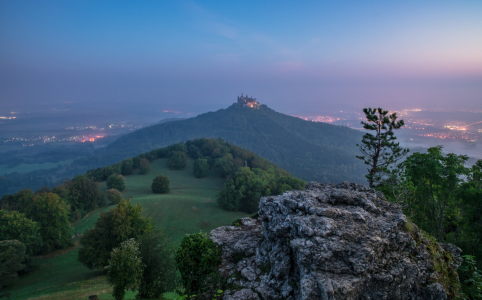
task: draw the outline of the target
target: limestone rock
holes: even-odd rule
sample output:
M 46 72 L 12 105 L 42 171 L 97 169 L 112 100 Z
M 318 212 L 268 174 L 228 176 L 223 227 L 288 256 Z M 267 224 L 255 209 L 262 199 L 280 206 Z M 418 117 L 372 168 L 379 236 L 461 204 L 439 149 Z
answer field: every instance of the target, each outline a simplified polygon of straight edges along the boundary
M 226 226 L 214 229 L 209 237 L 222 247 L 222 262 L 218 270 L 228 281 L 244 289 L 226 292 L 223 299 L 258 299 L 258 294 L 264 299 L 427 299 L 447 299 L 448 290 L 436 280 L 440 275 L 435 271 L 430 252 L 416 226 L 406 226 L 407 221 L 398 205 L 385 201 L 382 195 L 363 185 L 344 182 L 336 185 L 310 182 L 304 191 L 291 191 L 279 196 L 264 197 L 260 200 L 259 219 L 243 218 L 237 226 Z M 456 270 L 460 264 L 460 248 L 447 244 L 436 244 L 440 253 L 451 253 L 442 257 L 454 257 L 446 263 Z

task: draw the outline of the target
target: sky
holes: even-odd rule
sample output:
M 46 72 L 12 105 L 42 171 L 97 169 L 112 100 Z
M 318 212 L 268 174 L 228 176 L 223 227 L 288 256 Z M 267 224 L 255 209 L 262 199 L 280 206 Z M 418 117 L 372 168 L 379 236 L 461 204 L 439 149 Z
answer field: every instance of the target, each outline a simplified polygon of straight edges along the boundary
M 0 106 L 62 103 L 69 100 L 90 105 L 97 103 L 105 106 L 136 102 L 145 105 L 171 105 L 179 109 L 197 107 L 201 109 L 227 107 L 242 93 L 255 96 L 260 102 L 284 113 L 306 113 L 326 110 L 379 106 L 390 109 L 416 108 L 429 109 L 482 109 L 482 1 L 409 1 L 119 1 L 27 1 L 0 1 Z

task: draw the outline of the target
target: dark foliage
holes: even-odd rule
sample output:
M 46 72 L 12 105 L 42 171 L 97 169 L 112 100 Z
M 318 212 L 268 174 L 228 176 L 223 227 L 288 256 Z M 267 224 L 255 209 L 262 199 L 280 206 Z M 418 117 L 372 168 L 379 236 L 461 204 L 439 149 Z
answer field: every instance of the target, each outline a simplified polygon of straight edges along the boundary
M 153 193 L 163 194 L 168 193 L 170 189 L 170 184 L 169 179 L 167 176 L 161 175 L 159 175 L 155 177 L 151 186 Z
M 131 175 L 134 171 L 134 163 L 132 159 L 128 159 L 126 160 L 121 162 L 121 174 L 125 176 L 127 175 Z
M 115 189 L 110 189 L 105 192 L 105 193 L 108 200 L 110 204 L 112 204 L 117 205 L 122 199 L 122 193 Z
M 26 246 L 26 253 L 29 255 L 37 254 L 41 249 L 43 245 L 43 241 L 39 231 L 40 231 L 39 225 L 35 222 L 25 217 L 25 215 L 16 211 L 10 211 L 0 210 L 0 241 L 5 240 L 18 240 Z
M 167 236 L 159 231 L 155 231 L 139 237 L 138 240 L 141 260 L 144 265 L 141 282 L 138 289 L 139 292 L 138 297 L 143 298 L 159 298 L 163 293 L 174 290 L 176 286 L 177 275 L 174 257 L 174 250 L 169 243 Z
M 195 160 L 193 166 L 193 172 L 195 177 L 199 178 L 203 178 L 207 176 L 209 171 L 209 166 L 207 160 L 208 159 L 205 159 L 199 158 Z
M 144 158 L 140 160 L 139 165 L 139 174 L 143 175 L 148 174 L 151 170 L 151 168 L 149 160 L 145 158 Z
M 26 217 L 36 222 L 40 228 L 39 232 L 42 237 L 43 243 L 42 252 L 47 253 L 57 249 L 62 249 L 72 245 L 71 234 L 72 236 L 72 230 L 69 219 L 70 206 L 56 194 L 52 193 L 42 193 L 34 196 L 32 203 L 27 208 L 26 213 Z
M 152 231 L 153 227 L 152 221 L 141 216 L 142 207 L 138 205 L 133 206 L 128 200 L 121 200 L 117 206 L 109 211 L 101 214 L 94 228 L 86 231 L 80 241 L 81 247 L 78 254 L 78 260 L 87 267 L 91 269 L 98 268 L 102 268 L 107 265 L 110 254 L 113 248 L 119 247 L 122 242 L 128 239 L 142 235 Z
M 190 234 L 183 238 L 175 256 L 176 265 L 181 275 L 181 282 L 186 294 L 190 295 L 217 290 L 222 282 L 220 276 L 217 271 L 217 267 L 221 262 L 221 251 L 218 246 L 208 238 L 206 234 L 199 233 L 197 234 Z
M 18 278 L 18 272 L 26 268 L 24 263 L 27 257 L 26 254 L 26 246 L 22 243 L 16 240 L 2 240 L 0 243 L 0 289 L 8 285 L 12 284 L 14 280 Z
M 25 214 L 26 209 L 31 203 L 33 199 L 34 195 L 31 189 L 26 189 L 12 195 L 5 195 L 1 197 L 0 204 L 0 209 L 8 210 L 12 211 L 14 210 Z
M 174 170 L 181 170 L 185 168 L 187 163 L 187 157 L 185 153 L 180 151 L 177 151 L 173 153 L 168 162 L 168 165 L 169 169 Z
M 125 187 L 125 180 L 123 176 L 121 175 L 113 175 L 109 176 L 106 183 L 108 188 L 111 189 L 115 189 L 121 192 L 124 191 Z
M 106 204 L 106 200 L 104 194 L 100 190 L 98 184 L 87 177 L 80 175 L 51 190 L 70 204 L 72 215 L 74 215 L 77 211 L 81 217 L 93 210 Z M 76 221 L 73 218 L 72 221 Z

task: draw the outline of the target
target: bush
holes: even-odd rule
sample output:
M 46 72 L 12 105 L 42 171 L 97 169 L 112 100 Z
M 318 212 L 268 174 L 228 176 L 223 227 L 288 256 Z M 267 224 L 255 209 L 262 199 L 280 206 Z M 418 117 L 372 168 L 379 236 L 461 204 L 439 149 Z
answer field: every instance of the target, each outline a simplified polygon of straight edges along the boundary
M 37 254 L 43 244 L 42 238 L 39 232 L 40 229 L 37 223 L 25 217 L 25 215 L 15 211 L 10 211 L 0 210 L 0 240 L 17 240 L 26 245 L 26 253 L 29 255 Z
M 151 170 L 151 168 L 149 160 L 145 159 L 141 159 L 139 163 L 139 174 L 143 175 L 148 174 Z
M 176 269 L 174 259 L 174 251 L 168 243 L 167 237 L 161 231 L 155 231 L 155 232 L 147 234 L 138 238 L 141 259 L 145 267 L 143 271 L 141 281 L 138 289 L 139 291 L 138 297 L 143 298 L 159 298 L 163 293 L 174 290 L 176 286 Z
M 217 273 L 217 267 L 221 262 L 221 251 L 218 246 L 208 238 L 206 234 L 200 233 L 196 234 L 191 234 L 184 237 L 177 251 L 175 257 L 176 265 L 181 275 L 181 285 L 185 288 L 185 292 L 189 295 L 218 290 L 222 282 L 221 276 Z
M 12 283 L 16 279 L 18 278 L 18 272 L 24 269 L 26 267 L 23 263 L 26 259 L 26 245 L 16 240 L 5 240 L 0 242 L 0 289 Z
M 110 202 L 112 204 L 117 205 L 122 199 L 122 193 L 115 189 L 110 189 L 105 192 L 107 198 Z
M 198 178 L 203 178 L 207 176 L 208 175 L 209 167 L 207 160 L 208 159 L 203 159 L 199 158 L 194 161 L 194 166 L 193 164 L 194 170 L 194 176 Z
M 127 175 L 131 175 L 133 173 L 134 169 L 134 164 L 132 159 L 128 159 L 128 160 L 123 161 L 121 167 L 121 174 L 125 176 Z
M 139 255 L 138 245 L 133 238 L 123 242 L 120 248 L 114 248 L 111 254 L 109 261 L 108 282 L 113 285 L 113 295 L 116 300 L 123 300 L 126 290 L 134 290 L 138 288 L 141 279 L 144 266 Z
M 159 175 L 155 177 L 151 186 L 153 193 L 163 194 L 168 193 L 170 189 L 170 184 L 169 179 L 167 176 L 161 175 Z
M 122 199 L 116 207 L 105 213 L 102 213 L 96 223 L 94 228 L 86 231 L 80 241 L 81 247 L 78 254 L 78 260 L 87 267 L 91 269 L 96 268 L 102 268 L 107 265 L 110 254 L 113 248 L 119 247 L 122 242 L 130 238 L 134 238 L 147 233 L 153 229 L 152 221 L 141 216 L 142 207 L 138 204 L 134 206 L 127 200 Z
M 43 193 L 35 195 L 32 202 L 27 209 L 26 217 L 38 223 L 40 229 L 39 231 L 44 243 L 42 250 L 45 253 L 49 252 L 56 249 L 61 249 L 72 245 L 72 230 L 69 219 L 70 206 L 57 195 L 53 193 Z
M 121 175 L 112 175 L 107 178 L 107 187 L 110 189 L 115 189 L 121 192 L 124 191 L 125 187 L 125 180 L 123 176 Z
M 183 152 L 177 151 L 173 153 L 173 154 L 169 160 L 168 163 L 168 168 L 172 170 L 181 170 L 185 168 L 187 163 L 187 158 L 185 153 Z

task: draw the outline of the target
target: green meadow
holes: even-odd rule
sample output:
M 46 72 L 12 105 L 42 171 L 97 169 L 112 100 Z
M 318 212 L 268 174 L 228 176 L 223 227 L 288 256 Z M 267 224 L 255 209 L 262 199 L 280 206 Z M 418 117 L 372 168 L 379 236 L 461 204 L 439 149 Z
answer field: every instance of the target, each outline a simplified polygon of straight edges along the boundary
M 189 160 L 186 169 L 179 171 L 167 169 L 167 159 L 159 159 L 151 163 L 152 170 L 149 174 L 126 176 L 126 188 L 123 194 L 124 198 L 131 197 L 132 204 L 140 204 L 143 208 L 143 216 L 152 218 L 157 227 L 162 229 L 170 238 L 173 244 L 177 246 L 185 235 L 201 231 L 208 232 L 217 227 L 230 224 L 236 219 L 247 215 L 237 212 L 226 212 L 219 207 L 215 200 L 216 192 L 222 188 L 224 181 L 213 174 L 201 180 L 193 176 L 192 165 L 193 161 Z M 20 278 L 15 285 L 0 292 L 0 294 L 10 292 L 13 299 L 87 299 L 89 295 L 97 294 L 102 299 L 112 299 L 111 294 L 112 288 L 107 284 L 104 272 L 96 270 L 92 271 L 85 267 L 77 261 L 78 246 L 65 251 L 53 253 L 44 258 L 36 258 L 40 268 L 32 274 Z M 93 228 L 100 213 L 115 207 L 109 206 L 98 210 L 89 214 L 79 221 L 73 224 L 74 234 L 82 234 L 86 229 Z M 153 194 L 150 187 L 153 179 L 160 174 L 169 176 L 171 190 L 169 194 Z M 135 294 L 130 292 L 125 299 L 135 299 Z M 101 190 L 106 190 L 105 183 L 100 183 Z M 167 300 L 170 295 L 164 295 Z

